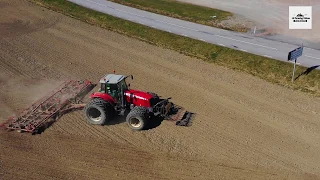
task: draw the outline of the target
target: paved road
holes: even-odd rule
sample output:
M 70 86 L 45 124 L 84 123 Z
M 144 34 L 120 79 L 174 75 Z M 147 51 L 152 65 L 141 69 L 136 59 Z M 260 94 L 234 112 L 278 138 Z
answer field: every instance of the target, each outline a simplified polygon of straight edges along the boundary
M 118 4 L 104 0 L 67 0 L 69 1 L 88 8 L 104 13 L 134 22 L 139 23 L 154 28 L 180 35 L 214 44 L 231 48 L 259 55 L 276 59 L 287 62 L 288 52 L 298 47 L 298 46 L 292 44 L 275 41 L 253 36 L 253 35 L 234 32 L 220 29 L 198 24 L 173 18 L 152 13 L 144 11 Z M 308 67 L 320 65 L 320 50 L 305 47 L 304 50 L 303 56 L 298 59 L 298 64 Z

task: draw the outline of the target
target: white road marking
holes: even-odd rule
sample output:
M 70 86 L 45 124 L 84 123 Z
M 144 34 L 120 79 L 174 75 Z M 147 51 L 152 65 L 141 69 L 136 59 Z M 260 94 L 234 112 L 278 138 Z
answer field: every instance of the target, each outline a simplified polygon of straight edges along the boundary
M 245 52 L 247 52 L 247 50 L 242 49 L 238 49 Z
M 308 48 L 304 47 L 306 48 L 303 49 L 315 50 L 316 49 Z
M 312 56 L 305 55 L 305 57 L 316 59 L 320 59 L 320 58 L 316 57 L 312 57 Z
M 223 46 L 225 47 L 226 46 L 222 44 L 218 44 L 218 45 Z
M 272 57 L 267 55 L 263 55 L 263 56 L 268 58 L 272 58 Z
M 232 40 L 244 43 L 257 46 L 264 47 L 265 48 L 277 50 L 278 49 L 274 48 L 262 45 L 248 42 L 244 41 L 231 38 L 219 35 L 215 35 L 215 36 L 223 38 Z

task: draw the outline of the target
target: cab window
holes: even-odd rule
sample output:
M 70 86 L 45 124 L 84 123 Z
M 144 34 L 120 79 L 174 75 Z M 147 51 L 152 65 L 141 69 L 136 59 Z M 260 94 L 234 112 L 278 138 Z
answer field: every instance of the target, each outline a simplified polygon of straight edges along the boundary
M 104 92 L 105 94 L 106 90 L 106 84 L 105 83 L 101 83 L 101 85 L 100 92 Z
M 112 96 L 113 98 L 117 99 L 118 97 L 118 89 L 117 84 L 107 84 L 106 86 L 107 90 L 106 88 L 108 94 Z
M 126 80 L 122 80 L 119 84 L 119 87 L 123 89 L 124 90 L 128 89 L 127 85 L 125 81 Z

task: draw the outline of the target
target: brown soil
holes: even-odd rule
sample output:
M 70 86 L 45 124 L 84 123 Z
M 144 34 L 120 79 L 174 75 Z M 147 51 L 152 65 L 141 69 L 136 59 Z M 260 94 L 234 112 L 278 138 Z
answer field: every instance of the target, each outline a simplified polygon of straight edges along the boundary
M 320 179 L 320 126 L 319 115 L 320 101 L 308 95 L 271 84 L 248 75 L 212 65 L 174 52 L 157 47 L 99 28 L 92 26 L 21 0 L 3 0 L 0 4 L 1 11 L 0 18 L 0 108 L 1 122 L 43 95 L 63 80 L 72 78 L 79 79 L 85 78 L 97 82 L 104 74 L 109 73 L 114 69 L 120 74 L 133 74 L 136 79 L 131 84 L 132 88 L 156 92 L 165 97 L 172 97 L 173 102 L 178 104 L 197 114 L 191 127 L 179 127 L 168 121 L 162 122 L 160 126 L 146 131 L 134 132 L 125 124 L 123 118 L 117 118 L 107 126 L 90 126 L 85 120 L 81 111 L 66 114 L 42 134 L 34 136 L 24 133 L 0 131 L 0 179 L 24 179 L 28 178 L 45 179 L 208 179 Z

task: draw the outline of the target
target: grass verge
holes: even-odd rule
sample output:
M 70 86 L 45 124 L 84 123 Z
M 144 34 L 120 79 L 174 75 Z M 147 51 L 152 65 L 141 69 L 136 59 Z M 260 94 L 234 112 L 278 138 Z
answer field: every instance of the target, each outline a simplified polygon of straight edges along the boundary
M 195 5 L 187 3 L 180 2 L 173 0 L 108 0 L 110 1 L 143 10 L 155 13 L 180 19 L 198 23 L 224 29 L 236 31 L 241 32 L 247 32 L 249 29 L 243 26 L 237 25 L 229 26 L 223 25 L 222 21 L 230 18 L 234 15 L 229 12 L 211 8 Z M 214 18 L 211 16 L 215 16 Z
M 126 35 L 130 37 L 136 38 L 161 47 L 174 50 L 184 54 L 202 59 L 207 62 L 212 63 L 251 74 L 267 81 L 284 86 L 289 88 L 311 93 L 317 96 L 320 96 L 320 91 L 319 87 L 320 81 L 320 71 L 315 70 L 308 73 L 308 68 L 297 66 L 296 74 L 301 76 L 293 83 L 291 83 L 292 64 L 264 57 L 211 44 L 201 41 L 173 34 L 152 28 L 108 15 L 82 7 L 64 0 L 29 0 L 35 3 L 42 6 L 56 11 L 88 23 Z

